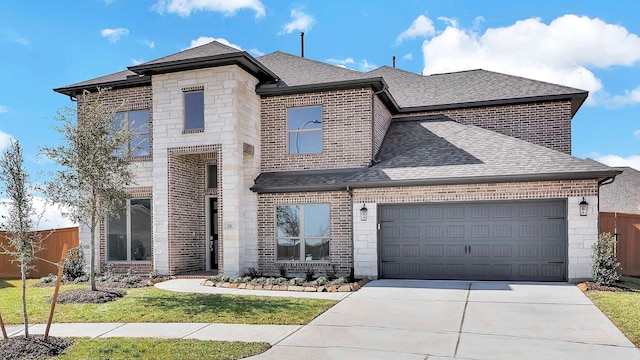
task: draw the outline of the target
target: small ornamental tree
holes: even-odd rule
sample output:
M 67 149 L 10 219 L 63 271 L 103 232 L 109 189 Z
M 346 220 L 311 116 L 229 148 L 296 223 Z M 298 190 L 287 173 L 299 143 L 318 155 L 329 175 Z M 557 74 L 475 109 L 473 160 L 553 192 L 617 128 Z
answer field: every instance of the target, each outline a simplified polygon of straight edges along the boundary
M 92 290 L 96 290 L 95 271 L 96 236 L 100 225 L 124 206 L 128 197 L 125 187 L 131 184 L 134 178 L 129 153 L 133 136 L 127 123 L 113 120 L 118 107 L 108 106 L 103 101 L 109 89 L 99 89 L 93 93 L 85 92 L 77 99 L 77 110 L 70 106 L 60 109 L 55 119 L 60 124 L 55 129 L 63 136 L 65 143 L 60 146 L 42 148 L 43 154 L 61 167 L 45 185 L 45 192 L 49 199 L 67 209 L 63 215 L 72 220 L 87 227 L 90 231 L 90 269 L 89 278 Z
M 22 149 L 18 141 L 12 141 L 10 147 L 0 157 L 0 177 L 2 189 L 8 200 L 8 213 L 3 220 L 2 227 L 6 232 L 7 244 L 1 244 L 1 253 L 7 254 L 14 258 L 19 264 L 21 276 L 22 290 L 22 309 L 24 325 L 24 336 L 29 337 L 26 291 L 26 278 L 28 273 L 33 267 L 37 252 L 42 249 L 42 238 L 36 231 L 37 225 L 33 218 L 37 214 L 33 205 L 33 198 L 30 192 L 31 188 L 29 175 L 23 165 Z
M 617 269 L 620 264 L 617 260 L 616 253 L 616 239 L 612 234 L 607 232 L 599 235 L 597 243 L 593 244 L 592 249 L 592 276 L 595 282 L 605 285 L 611 285 L 618 281 L 620 277 Z

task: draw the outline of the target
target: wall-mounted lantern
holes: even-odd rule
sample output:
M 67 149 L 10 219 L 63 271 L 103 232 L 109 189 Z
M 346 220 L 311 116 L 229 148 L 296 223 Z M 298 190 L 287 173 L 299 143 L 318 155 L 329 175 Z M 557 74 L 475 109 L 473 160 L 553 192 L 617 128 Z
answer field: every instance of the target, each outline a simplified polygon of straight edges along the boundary
M 588 201 L 587 203 L 585 199 L 584 196 L 582 200 L 579 204 L 580 214 L 580 216 L 587 216 L 588 212 L 588 205 L 589 207 Z
M 362 208 L 360 210 L 360 217 L 361 221 L 367 221 L 368 213 L 368 209 L 367 209 L 365 204 L 363 204 Z

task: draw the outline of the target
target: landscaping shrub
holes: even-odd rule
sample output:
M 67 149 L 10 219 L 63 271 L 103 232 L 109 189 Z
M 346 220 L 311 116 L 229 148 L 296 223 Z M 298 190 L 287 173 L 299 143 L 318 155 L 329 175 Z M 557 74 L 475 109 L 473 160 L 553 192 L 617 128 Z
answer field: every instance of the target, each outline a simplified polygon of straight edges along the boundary
M 328 280 L 327 279 L 326 277 L 318 277 L 314 282 L 315 285 L 318 286 L 322 286 L 326 284 Z
M 255 278 L 262 277 L 263 273 L 252 267 L 250 269 L 249 267 L 246 275 L 250 277 L 251 278 Z
M 306 281 L 312 281 L 315 274 L 315 271 L 313 269 L 309 268 L 307 268 L 305 272 L 305 275 Z
M 85 268 L 86 264 L 83 249 L 79 246 L 68 251 L 65 261 L 63 271 L 63 278 L 69 281 L 74 281 L 77 279 L 86 275 Z
M 297 277 L 292 279 L 289 281 L 290 286 L 291 285 L 297 286 L 301 286 L 305 283 L 305 279 L 301 277 Z
M 348 282 L 347 281 L 344 277 L 343 277 L 341 277 L 336 279 L 331 282 L 332 285 L 342 285 Z
M 620 276 L 616 268 L 621 264 L 617 261 L 616 252 L 616 241 L 614 236 L 610 233 L 603 233 L 599 235 L 597 243 L 593 244 L 592 249 L 592 274 L 594 281 L 603 285 L 611 285 L 618 281 Z
M 47 276 L 43 277 L 40 278 L 40 283 L 47 284 L 47 283 L 51 283 L 57 280 L 57 276 L 51 273 Z
M 286 265 L 280 265 L 279 268 L 280 277 L 285 278 L 287 277 L 287 270 L 285 266 Z
M 328 271 L 327 269 L 327 274 L 326 278 L 330 281 L 332 281 L 336 279 L 336 265 L 334 264 L 332 264 L 330 269 Z

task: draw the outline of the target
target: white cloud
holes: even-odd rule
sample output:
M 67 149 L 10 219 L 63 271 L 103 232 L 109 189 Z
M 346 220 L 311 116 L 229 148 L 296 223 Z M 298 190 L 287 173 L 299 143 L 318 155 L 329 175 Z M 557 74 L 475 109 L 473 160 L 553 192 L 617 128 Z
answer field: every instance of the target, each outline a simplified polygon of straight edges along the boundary
M 310 30 L 315 22 L 316 21 L 314 17 L 306 13 L 300 8 L 291 10 L 291 15 L 292 21 L 283 25 L 282 30 L 277 34 L 289 34 L 295 31 L 306 31 Z
M 182 50 L 184 50 L 188 49 L 207 44 L 213 41 L 216 41 L 222 44 L 235 48 L 239 50 L 243 49 L 238 45 L 229 42 L 227 39 L 223 38 L 217 38 L 202 36 L 201 36 L 196 39 L 191 41 L 190 45 L 186 48 Z
M 64 211 L 57 206 L 47 202 L 45 198 L 38 196 L 33 196 L 33 205 L 36 214 L 30 218 L 37 224 L 38 230 L 52 229 L 76 226 L 78 225 L 61 215 Z M 3 222 L 8 214 L 9 208 L 9 199 L 4 198 L 0 200 L 0 222 Z
M 113 29 L 109 28 L 106 28 L 101 30 L 101 35 L 109 40 L 109 42 L 114 43 L 118 42 L 121 37 L 129 34 L 129 30 L 125 28 L 117 28 Z
M 145 39 L 140 42 L 151 49 L 152 49 L 156 46 L 155 45 L 154 41 L 148 40 Z
M 248 52 L 255 56 L 260 56 L 264 55 L 264 52 L 261 51 L 256 48 L 251 48 L 253 49 L 249 49 Z
M 349 57 L 348 58 L 342 59 L 333 59 L 335 58 L 326 59 L 325 61 L 332 64 L 336 65 L 340 65 L 345 66 L 348 64 L 353 64 L 355 63 L 353 58 Z
M 458 19 L 454 18 L 444 17 L 445 16 L 441 16 L 436 18 L 441 21 L 442 21 L 449 26 L 458 27 L 459 25 Z
M 640 155 L 631 155 L 627 157 L 624 157 L 616 155 L 611 154 L 607 155 L 600 156 L 595 158 L 595 160 L 609 166 L 616 167 L 621 167 L 626 166 L 631 167 L 635 169 L 640 170 Z
M 29 40 L 24 37 L 15 35 L 10 38 L 10 41 L 26 46 L 29 46 L 30 44 Z
M 141 64 L 145 61 L 142 59 L 138 59 L 132 58 L 131 60 L 133 65 L 135 65 L 133 66 Z
M 4 106 L 0 106 L 0 114 L 3 113 L 7 113 L 8 111 L 8 107 Z
M 360 71 L 367 72 L 379 67 L 372 63 L 369 63 L 366 59 L 363 59 L 359 64 Z
M 632 66 L 640 61 L 640 39 L 637 35 L 629 33 L 623 26 L 606 23 L 600 19 L 568 14 L 555 19 L 548 24 L 543 23 L 538 17 L 519 21 L 509 26 L 487 29 L 482 33 L 449 25 L 445 30 L 424 41 L 422 48 L 425 63 L 423 73 L 430 74 L 481 68 L 560 84 L 590 91 L 592 104 L 605 96 L 602 81 L 588 68 L 606 68 L 614 66 Z M 640 94 L 632 91 L 620 98 L 612 97 L 619 102 L 635 101 Z
M 218 12 L 228 16 L 232 16 L 239 10 L 247 9 L 255 11 L 255 18 L 265 17 L 265 8 L 260 0 L 159 0 L 152 8 L 161 13 L 165 12 L 177 14 L 183 17 L 187 17 L 196 12 L 201 11 Z
M 407 53 L 409 54 L 405 54 L 402 58 L 404 60 L 413 60 L 413 54 L 411 53 Z
M 399 44 L 406 39 L 414 39 L 417 37 L 427 37 L 435 34 L 435 29 L 432 20 L 424 15 L 419 15 L 412 23 L 410 27 L 399 35 L 396 40 L 396 44 Z
M 635 130 L 637 131 L 633 131 L 635 132 L 633 133 L 636 138 L 640 139 L 640 130 Z
M 0 130 L 0 151 L 1 151 L 7 148 L 11 145 L 11 141 L 13 140 L 13 136 L 4 132 Z
M 472 24 L 472 28 L 475 30 L 479 30 L 481 28 L 482 24 L 485 20 L 486 19 L 482 16 L 477 16 L 474 20 Z
M 640 86 L 630 91 L 626 90 L 624 94 L 610 97 L 609 105 L 614 106 L 620 106 L 624 105 L 640 103 Z

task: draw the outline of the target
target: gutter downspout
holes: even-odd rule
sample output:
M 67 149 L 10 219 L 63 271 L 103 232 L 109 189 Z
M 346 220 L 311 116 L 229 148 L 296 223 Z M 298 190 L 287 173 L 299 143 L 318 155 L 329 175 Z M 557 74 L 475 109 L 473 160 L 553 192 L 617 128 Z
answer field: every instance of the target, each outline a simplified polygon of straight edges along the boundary
M 598 234 L 600 230 L 600 219 L 599 215 L 600 209 L 600 187 L 604 185 L 608 185 L 613 183 L 615 180 L 615 176 L 611 176 L 613 177 L 608 177 L 600 181 L 598 181 L 598 210 L 597 208 L 598 216 Z M 617 230 L 617 213 L 614 213 L 614 234 L 613 234 L 615 239 L 616 251 L 617 252 L 618 235 Z
M 354 251 L 355 253 L 354 238 L 354 231 L 353 226 L 354 228 L 353 199 L 353 189 L 348 185 L 345 187 L 349 197 L 350 214 L 351 212 L 350 221 L 350 230 L 351 250 L 352 258 L 350 270 L 350 280 L 352 283 L 355 276 L 354 272 L 355 260 L 355 256 Z
M 375 115 L 375 97 L 379 94 L 387 90 L 387 85 L 385 84 L 381 90 L 372 93 L 371 108 L 371 142 L 372 140 L 371 147 L 371 158 L 369 166 L 370 167 L 374 165 L 380 161 L 376 159 L 375 147 L 374 142 L 375 144 L 375 133 L 374 129 Z

